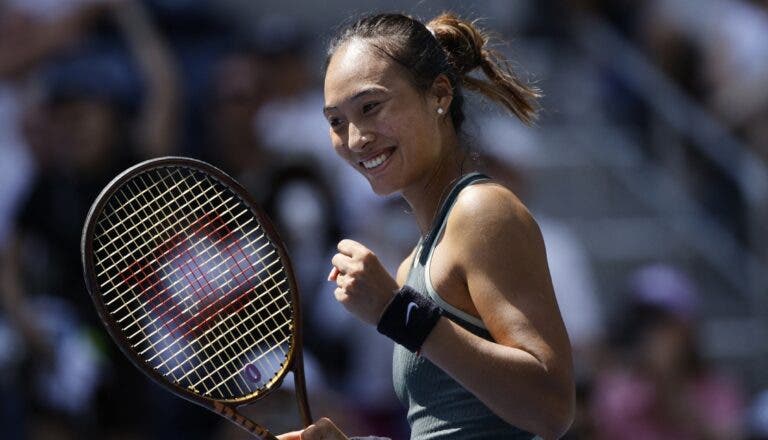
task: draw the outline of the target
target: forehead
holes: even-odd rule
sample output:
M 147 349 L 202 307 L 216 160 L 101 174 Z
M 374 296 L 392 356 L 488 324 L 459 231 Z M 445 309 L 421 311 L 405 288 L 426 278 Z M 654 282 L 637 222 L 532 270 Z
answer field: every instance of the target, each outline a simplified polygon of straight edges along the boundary
M 405 70 L 395 62 L 382 54 L 369 42 L 361 40 L 352 40 L 341 46 L 334 54 L 331 59 L 326 72 L 324 89 L 326 106 L 334 106 L 351 98 L 361 92 L 370 89 L 388 91 L 409 85 L 405 77 Z

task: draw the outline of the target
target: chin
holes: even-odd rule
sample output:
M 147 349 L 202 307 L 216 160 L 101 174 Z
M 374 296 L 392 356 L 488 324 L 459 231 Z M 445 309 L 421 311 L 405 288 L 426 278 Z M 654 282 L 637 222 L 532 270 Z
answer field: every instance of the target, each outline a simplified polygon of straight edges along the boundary
M 377 182 L 373 180 L 366 176 L 366 180 L 367 179 L 372 190 L 376 195 L 381 196 L 388 196 L 399 192 L 400 188 L 397 186 L 387 182 Z

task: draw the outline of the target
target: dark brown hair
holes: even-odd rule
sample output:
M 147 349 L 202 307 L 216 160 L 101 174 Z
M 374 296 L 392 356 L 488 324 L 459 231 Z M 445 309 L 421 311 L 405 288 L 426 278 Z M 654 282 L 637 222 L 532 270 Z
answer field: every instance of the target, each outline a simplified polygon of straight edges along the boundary
M 345 43 L 354 39 L 367 40 L 382 53 L 406 69 L 411 75 L 411 79 L 416 88 L 422 91 L 427 91 L 439 74 L 446 74 L 453 88 L 453 98 L 449 111 L 455 129 L 459 131 L 465 118 L 463 107 L 462 87 L 480 93 L 503 106 L 528 125 L 536 119 L 537 100 L 541 95 L 537 89 L 521 82 L 506 61 L 495 51 L 488 47 L 488 34 L 476 26 L 476 22 L 463 20 L 451 12 L 445 12 L 425 24 L 409 16 L 401 14 L 381 14 L 365 16 L 339 32 L 330 42 L 325 65 L 326 70 L 333 54 Z M 478 67 L 485 75 L 485 80 L 470 75 Z

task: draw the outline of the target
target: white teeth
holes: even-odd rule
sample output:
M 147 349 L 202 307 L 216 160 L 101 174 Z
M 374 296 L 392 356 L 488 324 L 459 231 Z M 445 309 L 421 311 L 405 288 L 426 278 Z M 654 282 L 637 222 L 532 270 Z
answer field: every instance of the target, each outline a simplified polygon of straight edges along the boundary
M 389 156 L 389 154 L 387 153 L 383 153 L 378 156 L 372 159 L 365 161 L 361 162 L 366 169 L 370 169 L 375 168 L 382 164 Z

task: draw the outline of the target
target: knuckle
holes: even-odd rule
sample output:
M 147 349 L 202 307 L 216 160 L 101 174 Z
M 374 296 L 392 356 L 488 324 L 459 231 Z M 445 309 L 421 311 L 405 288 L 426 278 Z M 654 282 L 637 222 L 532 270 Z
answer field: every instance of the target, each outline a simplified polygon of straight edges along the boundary
M 376 267 L 374 266 L 378 263 L 378 259 L 377 257 L 373 252 L 369 251 L 360 259 L 362 263 L 365 267 L 369 268 Z

